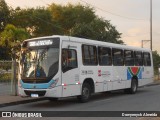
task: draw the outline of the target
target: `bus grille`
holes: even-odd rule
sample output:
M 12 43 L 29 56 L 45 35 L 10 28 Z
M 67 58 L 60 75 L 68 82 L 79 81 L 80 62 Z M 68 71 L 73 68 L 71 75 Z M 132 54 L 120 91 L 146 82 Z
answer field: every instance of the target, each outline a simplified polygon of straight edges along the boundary
M 47 91 L 34 91 L 24 90 L 25 94 L 29 96 L 31 96 L 31 94 L 38 94 L 40 96 L 44 96 L 46 92 Z

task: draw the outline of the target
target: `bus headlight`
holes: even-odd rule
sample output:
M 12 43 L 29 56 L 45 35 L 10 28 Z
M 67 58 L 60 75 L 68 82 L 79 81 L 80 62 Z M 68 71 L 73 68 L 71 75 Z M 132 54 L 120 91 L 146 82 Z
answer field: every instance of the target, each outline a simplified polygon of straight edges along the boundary
M 49 89 L 54 88 L 58 82 L 59 78 L 56 79 L 52 81 L 54 82 L 49 86 Z

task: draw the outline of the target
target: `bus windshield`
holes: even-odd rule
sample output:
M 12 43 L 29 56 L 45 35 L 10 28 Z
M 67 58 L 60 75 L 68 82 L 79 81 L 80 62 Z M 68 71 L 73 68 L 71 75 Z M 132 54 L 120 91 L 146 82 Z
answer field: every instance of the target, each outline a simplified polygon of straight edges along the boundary
M 23 82 L 37 83 L 37 82 L 41 83 L 45 83 L 48 82 L 57 74 L 59 65 L 59 54 L 60 38 L 56 37 L 54 38 L 47 38 L 28 40 L 27 42 L 27 40 L 22 43 L 21 56 L 20 61 L 21 77 Z
M 46 78 L 50 77 L 54 75 L 58 72 L 58 68 L 59 54 L 59 48 L 53 48 L 49 47 L 51 48 L 32 49 L 28 49 L 24 51 L 23 50 L 21 62 L 22 66 L 22 77 L 25 78 Z

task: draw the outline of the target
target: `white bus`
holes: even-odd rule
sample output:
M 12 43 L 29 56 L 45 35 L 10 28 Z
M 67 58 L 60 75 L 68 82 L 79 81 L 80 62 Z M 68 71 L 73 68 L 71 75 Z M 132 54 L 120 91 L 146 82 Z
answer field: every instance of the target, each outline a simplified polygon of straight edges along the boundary
M 153 68 L 152 53 L 150 49 L 141 48 L 111 43 L 85 39 L 67 36 L 49 36 L 47 37 L 43 37 L 26 40 L 23 42 L 21 50 L 21 55 L 19 71 L 18 90 L 20 96 L 27 96 L 36 97 L 43 96 L 48 98 L 51 100 L 56 100 L 61 97 L 76 96 L 82 102 L 87 102 L 93 93 L 124 89 L 126 92 L 134 94 L 139 86 L 143 86 L 152 82 L 154 74 L 153 73 Z

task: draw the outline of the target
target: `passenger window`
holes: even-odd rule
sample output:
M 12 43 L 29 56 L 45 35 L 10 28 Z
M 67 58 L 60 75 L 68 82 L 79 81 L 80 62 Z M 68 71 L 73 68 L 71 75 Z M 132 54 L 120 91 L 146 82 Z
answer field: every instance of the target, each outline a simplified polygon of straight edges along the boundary
M 99 65 L 109 65 L 107 66 L 112 65 L 111 54 L 111 49 L 106 47 L 98 47 L 98 55 L 99 61 Z
M 82 57 L 83 61 L 83 64 L 86 65 L 97 65 L 97 53 L 96 46 L 86 45 L 82 45 L 82 53 L 83 59 Z
M 113 48 L 112 51 L 113 61 L 113 65 L 118 66 L 123 66 L 124 65 L 123 56 L 123 50 L 119 49 L 117 49 Z
M 151 66 L 151 62 L 150 53 L 146 52 L 144 52 L 143 55 L 143 60 L 144 66 Z
M 124 62 L 126 66 L 134 66 L 134 58 L 133 51 L 129 50 L 125 50 L 124 53 Z
M 78 67 L 77 60 L 77 55 L 76 50 L 67 49 L 63 49 L 62 52 L 62 71 L 65 72 L 67 71 Z
M 134 55 L 135 61 L 135 66 L 143 66 L 143 61 L 142 52 L 138 51 L 135 51 L 135 57 Z

